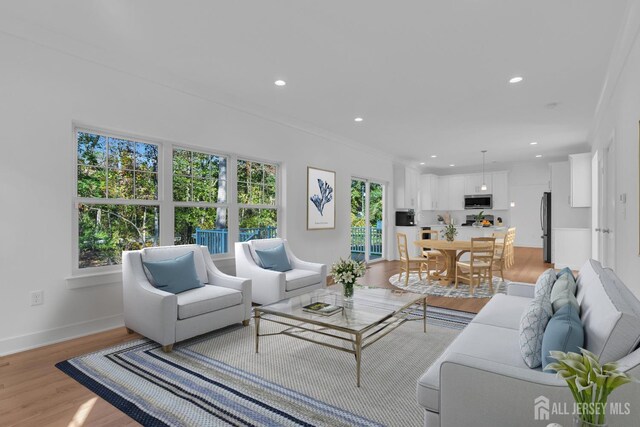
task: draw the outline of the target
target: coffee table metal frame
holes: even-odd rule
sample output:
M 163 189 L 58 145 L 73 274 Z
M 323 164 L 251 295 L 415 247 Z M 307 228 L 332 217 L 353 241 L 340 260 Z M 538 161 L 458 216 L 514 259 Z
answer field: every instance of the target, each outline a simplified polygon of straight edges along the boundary
M 353 354 L 356 360 L 356 385 L 360 388 L 362 351 L 407 321 L 413 307 L 422 306 L 423 330 L 426 334 L 426 319 L 427 295 L 416 294 L 414 300 L 392 312 L 387 316 L 362 328 L 356 330 L 331 324 L 323 321 L 325 316 L 315 315 L 311 318 L 303 318 L 295 315 L 271 309 L 267 306 L 263 307 L 254 307 L 255 333 L 255 352 L 259 353 L 259 337 L 278 335 L 284 335 L 300 339 L 326 347 Z M 260 332 L 261 321 L 267 321 L 288 327 L 280 332 L 261 334 Z M 314 339 L 314 335 L 318 335 L 342 342 L 343 346 Z M 344 346 L 345 342 L 349 346 Z

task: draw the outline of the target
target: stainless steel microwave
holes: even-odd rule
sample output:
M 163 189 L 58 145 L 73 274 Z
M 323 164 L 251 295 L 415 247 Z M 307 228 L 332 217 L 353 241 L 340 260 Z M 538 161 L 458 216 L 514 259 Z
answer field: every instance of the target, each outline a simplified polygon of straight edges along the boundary
M 484 194 L 480 195 L 464 195 L 464 209 L 492 209 L 493 205 L 492 204 L 492 194 Z

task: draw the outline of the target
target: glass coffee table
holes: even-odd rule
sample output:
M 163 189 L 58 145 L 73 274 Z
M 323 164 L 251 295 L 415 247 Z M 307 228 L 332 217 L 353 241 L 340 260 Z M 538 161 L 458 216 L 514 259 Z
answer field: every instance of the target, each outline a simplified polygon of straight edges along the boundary
M 427 296 L 388 289 L 378 288 L 357 287 L 352 300 L 344 301 L 341 286 L 332 286 L 271 304 L 254 308 L 255 330 L 255 349 L 258 354 L 260 337 L 278 335 L 290 336 L 355 355 L 356 361 L 356 384 L 360 388 L 360 372 L 362 351 L 369 346 L 407 321 L 412 312 L 420 310 L 422 316 L 415 319 L 423 321 L 423 329 L 426 334 L 426 318 Z M 342 307 L 340 310 L 328 316 L 304 311 L 302 307 L 317 302 L 321 302 Z M 261 320 L 285 326 L 280 332 L 261 334 L 260 329 Z

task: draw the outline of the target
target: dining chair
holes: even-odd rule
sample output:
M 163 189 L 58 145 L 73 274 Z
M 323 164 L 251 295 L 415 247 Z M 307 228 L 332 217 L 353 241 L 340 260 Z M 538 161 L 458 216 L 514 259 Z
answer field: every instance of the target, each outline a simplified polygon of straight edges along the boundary
M 424 247 L 422 250 L 422 255 L 426 260 L 427 276 L 428 278 L 432 278 L 431 269 L 432 265 L 434 271 L 439 274 L 443 272 L 446 268 L 446 261 L 443 255 L 440 251 L 429 248 Z M 435 230 L 422 230 L 421 235 L 422 240 L 439 240 L 439 231 Z
M 482 279 L 488 280 L 490 290 L 493 294 L 492 277 L 492 271 L 495 249 L 495 237 L 478 237 L 471 239 L 470 257 L 468 261 L 458 261 L 456 264 L 455 279 L 455 283 L 454 287 L 457 288 L 459 280 L 469 283 L 471 295 L 474 295 L 474 288 L 480 285 Z
M 516 227 L 512 227 L 508 229 L 506 239 L 505 246 L 506 254 L 505 259 L 506 257 L 506 264 L 507 268 L 512 267 L 515 263 L 515 256 L 514 245 L 516 233 Z
M 504 271 L 508 268 L 507 264 L 508 250 L 508 232 L 496 232 L 492 233 L 492 237 L 495 238 L 495 245 L 492 269 L 492 277 L 494 271 L 499 271 L 500 273 L 501 280 L 504 281 Z
M 396 235 L 399 255 L 401 266 L 401 270 L 399 280 L 402 280 L 402 272 L 405 272 L 405 286 L 408 286 L 409 274 L 412 271 L 417 271 L 421 281 L 422 279 L 422 272 L 425 265 L 425 259 L 421 257 L 410 257 L 408 249 L 407 238 L 406 234 L 402 233 L 397 233 Z

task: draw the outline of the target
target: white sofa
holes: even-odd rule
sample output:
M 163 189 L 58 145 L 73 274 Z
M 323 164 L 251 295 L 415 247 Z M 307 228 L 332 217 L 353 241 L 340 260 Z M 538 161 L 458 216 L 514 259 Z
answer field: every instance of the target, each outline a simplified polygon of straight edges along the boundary
M 260 304 L 270 304 L 288 298 L 306 293 L 326 286 L 327 267 L 323 264 L 302 261 L 293 254 L 286 239 L 274 238 L 268 239 L 251 240 L 247 242 L 235 242 L 235 254 L 236 276 L 250 278 L 253 284 L 252 294 L 253 302 Z M 292 270 L 285 272 L 281 272 L 265 269 L 259 266 L 257 262 L 258 258 L 255 250 L 264 250 L 273 248 L 281 244 L 284 245 Z
M 251 315 L 251 280 L 226 275 L 217 269 L 210 256 L 207 247 L 195 245 L 153 247 L 140 250 L 123 252 L 123 294 L 125 327 L 161 344 L 165 351 L 170 351 L 174 343 L 233 324 L 241 322 L 247 326 Z M 176 294 L 166 292 L 153 286 L 146 274 L 142 261 L 157 261 L 169 259 L 184 255 L 192 251 L 199 281 L 206 286 Z
M 552 374 L 528 368 L 522 359 L 519 347 L 519 323 L 521 315 L 533 296 L 534 286 L 529 284 L 513 283 L 508 287 L 508 295 L 495 295 L 437 360 L 417 381 L 417 402 L 425 411 L 425 427 L 495 426 L 545 426 L 552 421 L 568 427 L 572 425 L 572 415 L 551 413 L 548 421 L 534 419 L 534 400 L 540 396 L 548 397 L 550 405 L 567 403 L 573 409 L 573 398 L 565 382 Z M 604 269 L 597 261 L 589 260 L 581 269 L 577 281 L 577 295 L 585 332 L 585 348 L 599 355 L 602 362 L 617 361 L 623 369 L 636 378 L 640 378 L 640 351 L 637 346 L 640 335 L 640 302 L 610 269 Z M 631 414 L 606 416 L 610 427 L 640 425 L 640 384 L 630 383 L 616 389 L 609 398 L 609 402 L 630 403 Z

